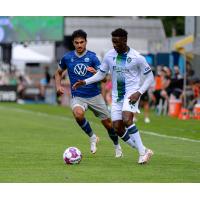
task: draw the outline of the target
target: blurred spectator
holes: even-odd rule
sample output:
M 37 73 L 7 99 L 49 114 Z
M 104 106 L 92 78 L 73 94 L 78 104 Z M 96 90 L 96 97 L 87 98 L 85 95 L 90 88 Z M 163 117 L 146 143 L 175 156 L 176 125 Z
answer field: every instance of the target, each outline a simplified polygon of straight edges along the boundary
M 21 73 L 21 74 L 18 75 L 17 86 L 17 98 L 18 98 L 17 102 L 20 103 L 24 103 L 25 93 L 26 89 L 28 85 L 32 84 L 32 82 L 29 77 L 30 76 Z
M 23 75 L 20 75 L 18 80 L 17 93 L 18 98 L 18 102 L 21 102 L 24 98 L 25 91 L 26 85 L 27 84 L 26 80 Z
M 145 93 L 141 96 L 140 101 L 140 106 L 144 108 L 144 122 L 146 123 L 150 123 L 150 119 L 149 115 L 150 107 L 152 101 L 155 102 L 155 95 L 154 97 L 153 93 L 155 86 L 155 82 L 154 82 Z M 137 121 L 136 117 L 134 120 L 135 121 Z
M 192 111 L 195 105 L 196 104 L 200 104 L 200 80 L 197 76 L 196 78 L 192 79 L 189 80 L 188 89 L 186 94 L 187 96 L 187 105 L 189 106 L 187 106 L 190 111 Z
M 149 95 L 147 90 L 141 97 L 140 102 L 140 107 L 141 105 L 144 109 L 144 122 L 146 123 L 150 123 L 149 112 L 149 108 L 150 110 L 149 105 Z
M 0 85 L 8 85 L 9 84 L 9 80 L 6 72 L 0 71 Z
M 173 98 L 180 99 L 182 95 L 183 91 L 183 78 L 181 74 L 180 73 L 179 68 L 178 66 L 174 66 L 174 75 L 169 86 L 169 91 L 170 91 L 169 95 L 171 95 L 170 98 Z
M 155 77 L 155 91 L 153 92 L 155 104 L 156 106 L 157 115 L 158 113 L 159 115 L 163 112 L 165 115 L 167 112 L 167 108 L 169 97 L 170 89 L 169 91 L 169 86 L 171 82 L 171 72 L 169 68 L 165 66 L 166 67 L 159 67 L 157 73 Z
M 176 65 L 174 67 L 174 77 L 173 78 L 177 80 L 184 78 L 183 77 L 180 73 L 179 67 Z
M 195 104 L 200 104 L 200 79 L 198 78 L 197 77 L 194 81 L 193 89 L 194 93 L 194 96 Z
M 43 101 L 45 98 L 45 93 L 47 88 L 50 84 L 51 78 L 52 77 L 49 71 L 49 67 L 47 66 L 45 66 L 44 69 L 44 79 L 43 77 L 40 81 L 40 87 L 39 85 L 40 92 L 40 96 Z
M 187 77 L 190 77 L 194 75 L 194 71 L 193 71 L 191 63 L 188 61 L 186 61 L 186 73 Z
M 0 70 L 0 85 L 4 85 L 3 74 Z
M 11 72 L 9 76 L 9 85 L 17 85 L 17 80 L 18 82 L 15 71 L 11 71 Z

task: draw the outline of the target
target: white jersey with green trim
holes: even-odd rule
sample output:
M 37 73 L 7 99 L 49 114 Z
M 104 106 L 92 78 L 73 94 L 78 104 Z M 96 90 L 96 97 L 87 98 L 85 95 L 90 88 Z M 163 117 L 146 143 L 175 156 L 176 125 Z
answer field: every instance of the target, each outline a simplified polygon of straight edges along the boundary
M 151 72 L 151 68 L 148 64 L 146 60 L 140 53 L 135 50 L 131 48 L 130 48 L 128 52 L 122 54 L 118 54 L 114 49 L 112 49 L 105 55 L 101 65 L 100 67 L 100 71 L 109 73 L 108 72 L 110 71 L 112 78 L 112 100 L 116 102 L 121 101 L 124 97 L 128 97 L 135 92 L 138 91 L 142 83 L 144 77 L 142 77 L 150 72 Z

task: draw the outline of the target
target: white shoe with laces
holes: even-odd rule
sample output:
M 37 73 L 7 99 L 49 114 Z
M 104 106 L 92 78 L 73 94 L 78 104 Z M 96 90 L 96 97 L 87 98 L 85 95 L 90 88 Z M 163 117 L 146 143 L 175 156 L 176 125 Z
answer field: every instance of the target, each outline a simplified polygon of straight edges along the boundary
M 144 155 L 140 155 L 139 157 L 138 164 L 144 164 L 148 163 L 150 159 L 153 155 L 154 154 L 152 150 L 151 149 L 147 149 L 146 148 L 145 153 Z
M 90 149 L 92 154 L 95 154 L 97 150 L 97 147 L 96 146 L 99 141 L 99 137 L 97 136 L 92 136 L 90 139 Z
M 115 157 L 118 158 L 123 157 L 123 154 L 122 149 L 120 145 L 120 144 L 116 145 L 115 146 Z

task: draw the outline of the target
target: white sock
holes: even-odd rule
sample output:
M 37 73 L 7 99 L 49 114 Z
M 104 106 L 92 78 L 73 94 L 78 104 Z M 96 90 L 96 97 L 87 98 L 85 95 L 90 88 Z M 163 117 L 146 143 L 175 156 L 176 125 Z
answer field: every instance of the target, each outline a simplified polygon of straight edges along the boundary
M 133 141 L 135 141 L 136 146 L 140 155 L 144 155 L 145 153 L 145 149 L 146 149 L 142 142 L 139 132 L 138 130 L 136 133 L 132 134 L 130 134 L 130 136 Z
M 130 138 L 125 142 L 133 148 L 136 148 L 136 143 L 135 145 L 134 141 Z
M 127 129 L 124 134 L 121 138 L 124 142 L 125 142 L 130 146 L 133 148 L 136 148 L 136 146 L 134 142 L 130 137 L 127 131 Z
M 115 149 L 121 149 L 121 148 L 120 144 L 116 144 L 118 145 L 114 145 Z
M 96 134 L 95 136 L 94 132 L 90 138 L 91 139 L 95 139 L 96 138 Z

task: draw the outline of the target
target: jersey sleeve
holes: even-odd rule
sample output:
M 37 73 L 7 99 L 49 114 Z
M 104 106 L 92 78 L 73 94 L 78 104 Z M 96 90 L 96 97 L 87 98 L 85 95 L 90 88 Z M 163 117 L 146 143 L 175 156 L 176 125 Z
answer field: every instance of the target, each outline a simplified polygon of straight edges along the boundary
M 141 55 L 138 57 L 138 64 L 141 70 L 144 75 L 149 74 L 147 73 L 151 72 L 151 68 L 144 57 Z
M 95 55 L 93 58 L 93 67 L 97 70 L 98 70 L 101 64 L 97 56 Z
M 60 60 L 59 65 L 59 66 L 62 70 L 66 70 L 67 68 L 65 57 L 64 57 Z
M 108 73 L 109 71 L 109 64 L 108 57 L 109 56 L 105 55 L 102 62 L 100 66 L 100 71 L 104 73 Z

